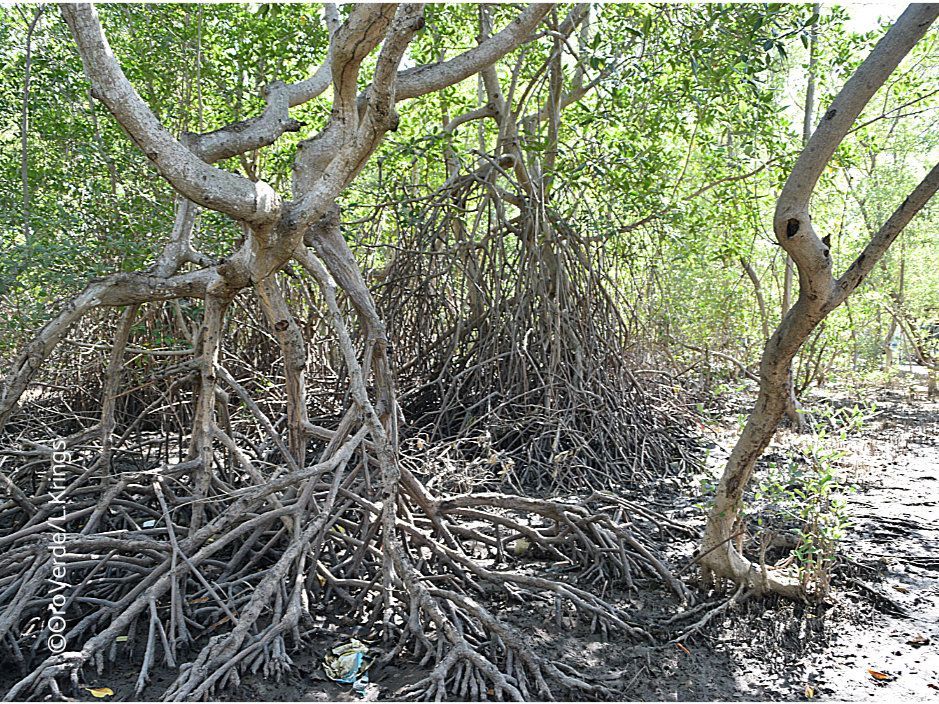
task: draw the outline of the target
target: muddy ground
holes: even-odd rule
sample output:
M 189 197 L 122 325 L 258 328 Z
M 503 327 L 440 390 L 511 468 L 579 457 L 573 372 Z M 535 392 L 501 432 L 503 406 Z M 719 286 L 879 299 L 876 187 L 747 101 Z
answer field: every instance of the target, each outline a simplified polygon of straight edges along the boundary
M 821 605 L 794 604 L 773 598 L 750 599 L 732 605 L 700 632 L 681 640 L 685 650 L 673 643 L 638 652 L 636 648 L 577 634 L 550 634 L 532 618 L 529 623 L 550 652 L 576 664 L 598 682 L 611 673 L 612 698 L 645 701 L 797 700 L 890 700 L 939 702 L 939 403 L 888 390 L 865 394 L 851 393 L 819 394 L 808 405 L 841 410 L 842 420 L 856 404 L 867 419 L 844 439 L 832 427 L 826 445 L 844 454 L 835 463 L 840 481 L 857 489 L 843 492 L 852 524 L 840 548 L 844 558 L 838 569 L 831 597 Z M 702 479 L 717 478 L 736 436 L 738 419 L 748 408 L 750 396 L 740 396 L 705 426 L 711 445 Z M 768 462 L 791 456 L 806 440 L 783 429 L 768 450 L 752 483 L 766 475 Z M 702 528 L 702 511 L 679 506 L 668 513 Z M 690 556 L 695 542 L 689 540 L 673 553 L 673 565 Z M 646 601 L 667 600 L 666 594 L 646 594 Z M 878 681 L 868 670 L 889 676 Z
M 885 392 L 859 397 L 854 393 L 833 394 L 825 400 L 838 407 L 876 404 L 875 416 L 843 441 L 834 433 L 828 443 L 845 451 L 845 456 L 837 462 L 839 477 L 858 491 L 844 494 L 852 525 L 843 542 L 842 554 L 854 562 L 839 569 L 831 598 L 819 608 L 765 599 L 742 603 L 687 642 L 690 653 L 665 651 L 653 661 L 634 689 L 621 690 L 620 697 L 644 700 L 808 700 L 807 693 L 820 700 L 864 700 L 939 701 L 939 403 L 913 399 L 905 392 Z M 729 416 L 711 429 L 715 444 L 708 464 L 716 474 L 734 439 Z M 786 455 L 800 440 L 783 430 L 767 452 L 767 459 Z M 889 674 L 889 679 L 877 681 L 868 670 Z
M 859 403 L 866 421 L 844 438 L 834 431 L 827 442 L 845 453 L 836 463 L 840 482 L 858 487 L 856 493 L 845 493 L 852 527 L 842 545 L 843 556 L 831 597 L 822 605 L 812 606 L 764 598 L 733 602 L 699 631 L 681 639 L 681 646 L 669 641 L 676 631 L 658 633 L 658 643 L 641 644 L 595 634 L 571 617 L 558 625 L 549 604 L 490 603 L 491 607 L 528 634 L 539 651 L 581 671 L 587 680 L 607 686 L 603 699 L 658 701 L 759 700 L 862 700 L 880 698 L 939 702 L 939 403 L 901 391 L 882 390 L 875 393 L 841 393 L 816 396 L 810 403 L 821 408 L 849 408 Z M 684 486 L 660 486 L 657 509 L 698 532 L 704 523 L 699 487 L 718 476 L 750 397 L 746 392 L 731 395 L 703 427 L 708 451 L 704 470 Z M 349 688 L 326 680 L 319 665 L 325 651 L 337 634 L 324 634 L 322 641 L 294 655 L 295 673 L 279 683 L 247 675 L 240 687 L 223 695 L 228 700 L 322 701 L 359 699 Z M 638 623 L 657 621 L 680 611 L 674 598 L 652 586 L 634 593 L 611 595 Z M 366 699 L 394 699 L 400 688 L 427 675 L 416 663 L 402 661 L 372 672 Z M 109 700 L 132 700 L 137 666 L 120 661 L 98 676 L 86 672 L 87 685 L 111 687 L 115 694 Z M 766 472 L 769 461 L 790 457 L 805 439 L 781 430 L 757 473 Z M 686 564 L 697 542 L 692 534 L 673 542 L 668 555 L 674 565 Z M 141 698 L 157 697 L 176 673 L 159 669 Z M 727 602 L 727 596 L 698 590 L 695 598 L 712 606 Z M 14 674 L 0 668 L 0 692 L 8 688 Z M 874 680 L 868 669 L 888 675 L 888 679 Z M 556 692 L 556 699 L 570 698 L 570 693 Z M 693 569 L 683 575 L 693 584 Z

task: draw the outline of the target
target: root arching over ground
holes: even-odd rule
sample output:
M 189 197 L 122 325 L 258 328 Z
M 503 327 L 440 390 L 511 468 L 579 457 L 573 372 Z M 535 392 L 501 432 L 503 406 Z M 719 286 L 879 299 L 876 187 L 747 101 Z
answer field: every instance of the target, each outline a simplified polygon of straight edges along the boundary
M 282 418 L 272 418 L 227 366 L 225 313 L 206 306 L 201 330 L 191 341 L 192 363 L 179 362 L 179 355 L 146 355 L 127 330 L 136 319 L 174 320 L 172 304 L 154 303 L 119 315 L 110 359 L 145 358 L 144 366 L 109 364 L 103 370 L 104 416 L 65 438 L 68 450 L 52 449 L 55 430 L 24 407 L 7 428 L 4 477 L 10 496 L 0 504 L 0 648 L 22 674 L 5 699 L 64 695 L 114 658 L 129 655 L 140 667 L 135 690 L 142 693 L 154 666 L 177 668 L 177 678 L 159 696 L 171 701 L 207 698 L 238 682 L 246 671 L 278 677 L 291 667 L 291 652 L 328 623 L 372 640 L 386 662 L 403 655 L 419 659 L 429 674 L 406 693 L 412 698 L 547 699 L 572 690 L 600 693 L 603 683 L 589 682 L 533 651 L 526 639 L 485 604 L 490 595 L 543 603 L 558 616 L 572 612 L 593 628 L 647 642 L 649 633 L 600 594 L 647 577 L 660 581 L 681 601 L 688 596 L 654 547 L 655 513 L 608 494 L 595 493 L 582 500 L 541 500 L 500 493 L 434 495 L 398 460 L 397 437 L 400 417 L 382 331 L 368 295 L 350 296 L 366 331 L 357 350 L 332 275 L 310 252 L 297 257 L 319 289 L 318 302 L 340 352 L 348 398 L 330 427 L 303 420 L 309 451 L 300 457 L 283 437 Z M 67 650 L 49 655 L 49 599 L 61 593 Z M 546 578 L 520 568 L 519 545 L 528 556 L 540 556 L 579 575 L 578 579 Z M 147 422 L 173 408 L 187 442 L 177 444 Z M 188 402 L 172 395 L 180 388 L 192 389 Z M 149 402 L 126 403 L 134 395 Z
M 520 491 L 581 493 L 680 475 L 692 463 L 689 421 L 672 387 L 634 376 L 642 346 L 626 315 L 630 304 L 622 299 L 604 243 L 586 233 L 599 227 L 554 210 L 544 193 L 519 180 L 521 155 L 483 156 L 469 173 L 455 171 L 443 189 L 421 195 L 418 187 L 405 192 L 399 200 L 375 205 L 369 223 L 396 223 L 393 245 L 377 224 L 360 238 L 375 266 L 370 270 L 377 306 L 396 334 L 395 350 L 409 432 L 402 443 L 407 463 L 416 471 L 433 465 L 437 484 L 447 484 L 447 465 L 479 457 L 471 477 L 455 471 L 451 481 Z M 412 447 L 433 446 L 410 457 Z
M 590 492 L 605 455 L 636 469 L 650 457 L 660 470 L 675 443 L 645 437 L 656 424 L 621 358 L 625 326 L 610 323 L 617 310 L 583 248 L 562 244 L 570 234 L 539 199 L 519 155 L 499 148 L 483 161 L 513 160 L 521 192 L 519 225 L 501 213 L 486 234 L 452 234 L 460 248 L 481 237 L 497 265 L 469 263 L 448 274 L 470 296 L 421 297 L 423 307 L 442 302 L 447 314 L 423 316 L 435 330 L 426 345 L 443 344 L 461 368 L 431 355 L 427 366 L 409 365 L 399 352 L 428 353 L 406 335 L 422 326 L 420 309 L 396 315 L 375 301 L 342 230 L 338 200 L 397 121 L 396 102 L 428 94 L 481 72 L 500 121 L 506 112 L 493 63 L 528 41 L 550 7 L 531 4 L 498 33 L 481 11 L 481 43 L 456 59 L 399 72 L 407 46 L 424 25 L 421 5 L 360 5 L 331 29 L 329 61 L 305 82 L 267 86 L 263 114 L 206 134 L 174 138 L 127 80 L 91 5 L 62 6 L 94 94 L 178 194 L 175 224 L 160 255 L 149 269 L 96 278 L 50 318 L 12 361 L 0 392 L 0 430 L 3 434 L 0 507 L 0 655 L 21 673 L 5 699 L 63 697 L 119 656 L 139 663 L 135 692 L 142 694 L 155 667 L 166 665 L 177 675 L 156 697 L 196 701 L 214 696 L 249 672 L 278 677 L 291 669 L 291 654 L 328 626 L 335 635 L 353 631 L 371 642 L 383 661 L 403 656 L 419 659 L 428 675 L 406 692 L 411 698 L 546 699 L 575 690 L 600 695 L 604 686 L 536 653 L 525 638 L 487 605 L 491 596 L 549 605 L 560 623 L 573 614 L 595 629 L 647 642 L 652 636 L 604 594 L 653 578 L 682 602 L 690 597 L 656 549 L 654 536 L 667 528 L 653 510 L 612 495 Z M 433 408 L 419 402 L 441 386 L 509 425 L 513 408 L 548 410 L 549 424 L 530 433 L 532 467 L 518 469 L 523 484 L 566 457 L 591 459 L 575 488 L 583 500 L 536 499 L 514 494 L 441 492 L 423 482 L 435 472 L 434 461 L 405 462 L 400 447 L 413 419 L 453 429 L 430 440 L 462 441 L 479 430 L 445 398 Z M 333 108 L 322 130 L 301 140 L 295 153 L 290 200 L 266 184 L 214 166 L 302 129 L 288 111 L 325 91 L 332 81 Z M 244 235 L 219 262 L 201 252 L 197 224 L 200 206 L 237 221 Z M 524 566 L 526 555 L 549 561 L 569 577 L 544 577 Z M 492 293 L 502 263 L 520 289 L 514 298 Z M 372 50 L 377 50 L 373 75 L 364 92 L 358 71 Z M 484 399 L 479 391 L 503 365 L 498 398 Z M 579 5 L 558 28 L 570 35 L 587 8 Z M 478 213 L 497 206 L 489 181 Z M 469 333 L 444 329 L 470 312 Z M 428 223 L 445 234 L 464 225 L 447 220 Z M 446 192 L 447 203 L 469 196 L 456 191 Z M 44 373 L 58 382 L 43 388 Z

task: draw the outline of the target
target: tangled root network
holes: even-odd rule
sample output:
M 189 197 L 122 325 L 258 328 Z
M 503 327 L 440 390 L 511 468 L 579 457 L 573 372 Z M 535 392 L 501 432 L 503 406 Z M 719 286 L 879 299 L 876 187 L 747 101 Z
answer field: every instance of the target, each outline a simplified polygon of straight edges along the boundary
M 78 430 L 56 442 L 49 421 L 66 402 L 61 397 L 25 403 L 6 430 L 0 511 L 0 649 L 21 675 L 4 696 L 8 699 L 64 697 L 119 657 L 140 665 L 134 691 L 144 694 L 155 668 L 170 668 L 176 677 L 163 691 L 146 690 L 146 697 L 200 701 L 238 684 L 247 672 L 278 678 L 292 669 L 291 654 L 329 633 L 354 633 L 371 642 L 381 664 L 400 658 L 419 661 L 428 675 L 399 694 L 414 699 L 550 699 L 560 692 L 599 697 L 604 686 L 542 656 L 491 604 L 540 604 L 564 626 L 574 617 L 595 630 L 649 642 L 649 633 L 603 595 L 653 578 L 683 600 L 687 595 L 654 547 L 664 520 L 648 509 L 606 492 L 584 493 L 582 500 L 538 499 L 493 491 L 470 493 L 435 492 L 400 459 L 398 422 L 404 415 L 393 391 L 385 346 L 369 339 L 358 353 L 335 297 L 327 289 L 325 299 L 348 378 L 346 403 L 328 424 L 303 420 L 303 455 L 283 439 L 282 419 L 270 417 L 276 402 L 262 403 L 253 398 L 265 384 L 238 371 L 262 365 L 215 353 L 209 382 L 205 366 L 168 360 L 127 368 L 122 376 L 105 378 L 106 397 L 138 400 L 118 407 L 119 424 L 110 405 L 99 424 L 89 424 L 77 401 L 63 413 Z M 56 634 L 68 645 L 63 652 L 49 653 Z M 193 404 L 177 401 L 191 382 Z M 532 568 L 551 562 L 550 579 Z M 120 340 L 132 352 L 134 338 Z

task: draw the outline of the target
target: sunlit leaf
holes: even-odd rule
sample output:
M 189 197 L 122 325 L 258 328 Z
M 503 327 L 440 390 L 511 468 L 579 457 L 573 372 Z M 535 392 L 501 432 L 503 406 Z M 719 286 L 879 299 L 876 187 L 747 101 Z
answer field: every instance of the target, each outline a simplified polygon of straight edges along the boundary
M 108 687 L 101 687 L 95 688 L 85 687 L 86 690 L 96 698 L 102 698 L 110 696 L 114 694 L 113 690 Z

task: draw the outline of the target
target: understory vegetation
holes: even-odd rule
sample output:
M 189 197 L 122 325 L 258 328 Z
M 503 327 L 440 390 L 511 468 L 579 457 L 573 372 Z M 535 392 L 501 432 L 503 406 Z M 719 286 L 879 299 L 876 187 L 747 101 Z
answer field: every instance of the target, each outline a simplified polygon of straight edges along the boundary
M 927 382 L 909 393 L 927 399 L 939 394 L 939 214 L 931 198 L 939 184 L 939 35 L 931 26 L 939 6 L 916 5 L 859 29 L 852 11 L 835 5 L 745 4 L 401 4 L 7 5 L 0 12 L 0 510 L 0 659 L 16 671 L 4 699 L 66 698 L 118 660 L 133 662 L 135 696 L 187 701 L 218 697 L 251 676 L 289 676 L 298 650 L 327 637 L 367 640 L 377 667 L 406 659 L 422 672 L 394 695 L 408 699 L 533 700 L 630 696 L 538 649 L 509 615 L 520 604 L 562 628 L 648 646 L 683 642 L 746 595 L 773 594 L 819 604 L 836 592 L 840 542 L 851 529 L 837 447 L 878 415 L 876 405 L 837 406 L 816 401 L 831 388 L 886 387 L 914 368 Z M 705 476 L 706 425 L 741 393 L 749 399 L 722 474 Z M 794 436 L 791 453 L 756 467 L 781 424 Z M 633 613 L 629 598 L 656 593 L 671 611 Z M 697 506 L 695 524 L 668 512 L 677 505 Z

